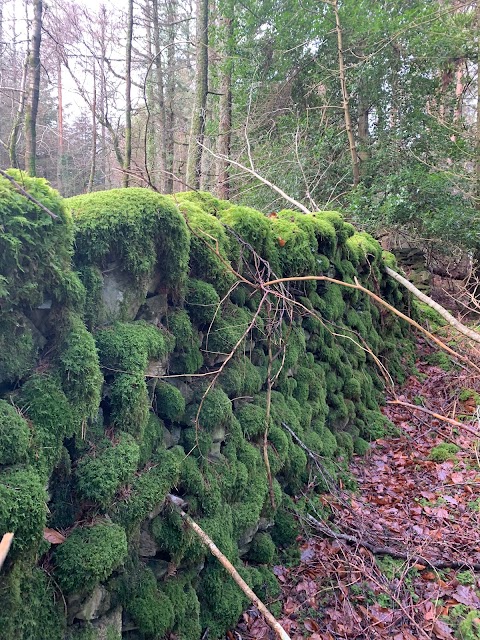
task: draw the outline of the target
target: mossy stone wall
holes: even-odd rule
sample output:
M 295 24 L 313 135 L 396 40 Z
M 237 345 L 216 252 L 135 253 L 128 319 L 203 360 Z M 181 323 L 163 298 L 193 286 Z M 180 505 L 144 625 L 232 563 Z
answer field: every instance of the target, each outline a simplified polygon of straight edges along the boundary
M 353 284 L 355 278 L 399 308 L 407 307 L 397 284 L 386 276 L 380 246 L 369 236 L 358 232 L 335 211 L 305 215 L 287 209 L 269 217 L 200 192 L 164 197 L 144 189 L 115 190 L 62 200 L 44 181 L 14 173 L 26 188 L 60 217 L 55 222 L 0 177 L 0 535 L 12 529 L 16 536 L 0 580 L 0 626 L 4 640 L 105 638 L 156 639 L 171 632 L 181 640 L 198 640 L 207 626 L 212 639 L 221 637 L 247 604 L 242 593 L 164 501 L 170 491 L 184 498 L 193 516 L 263 599 L 273 598 L 279 589 L 270 567 L 278 550 L 293 543 L 297 530 L 292 511 L 298 493 L 311 476 L 307 455 L 281 423 L 286 423 L 308 447 L 322 456 L 330 476 L 348 481 L 347 464 L 353 452 L 364 453 L 369 440 L 384 435 L 392 426 L 380 413 L 384 383 L 365 345 L 369 345 L 394 377 L 401 378 L 405 363 L 399 359 L 411 349 L 407 328 L 358 291 L 323 281 L 290 282 L 282 290 L 289 303 L 279 314 L 278 296 L 265 296 L 259 281 L 321 274 Z M 270 490 L 262 449 L 269 402 L 268 459 L 273 478 Z M 62 532 L 66 540 L 43 537 L 45 528 Z M 209 382 L 221 366 L 221 374 L 207 393 Z M 318 477 L 317 491 L 327 488 Z

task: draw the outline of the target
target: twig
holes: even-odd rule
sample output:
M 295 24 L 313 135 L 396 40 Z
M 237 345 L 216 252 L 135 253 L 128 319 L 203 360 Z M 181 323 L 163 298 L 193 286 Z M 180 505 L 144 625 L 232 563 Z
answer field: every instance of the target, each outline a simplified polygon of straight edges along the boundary
M 0 543 L 0 569 L 1 569 L 8 554 L 12 544 L 14 536 L 14 533 L 9 533 L 4 534 L 2 539 Z
M 201 528 L 178 504 L 178 500 L 173 496 L 168 495 L 168 498 L 170 502 L 187 524 L 201 540 L 203 543 L 219 561 L 239 587 L 263 615 L 266 621 L 276 634 L 280 640 L 292 640 L 263 603 L 256 595 L 243 579 L 235 568 L 226 557 L 218 548 L 210 537 Z
M 480 334 L 464 325 L 451 315 L 446 309 L 426 295 L 416 288 L 412 283 L 389 267 L 385 266 L 386 271 L 389 275 L 406 288 L 417 298 L 432 308 L 440 315 L 451 325 L 464 335 L 478 343 L 480 343 Z
M 398 400 L 388 400 L 387 404 L 402 406 L 415 410 L 419 410 L 432 416 L 438 419 L 454 426 L 461 428 L 475 436 L 480 438 L 480 433 L 475 430 L 467 425 L 459 421 L 455 420 L 434 412 L 422 406 L 417 405 L 410 403 Z
M 6 172 L 0 168 L 0 175 L 1 175 L 12 183 L 16 190 L 18 191 L 25 197 L 45 212 L 54 220 L 60 220 L 59 216 L 54 213 L 29 193 L 11 176 Z
M 413 561 L 419 564 L 426 564 L 436 569 L 447 569 L 445 568 L 459 569 L 467 567 L 480 572 L 480 563 L 473 563 L 466 561 L 439 561 L 427 559 L 423 556 L 400 551 L 389 547 L 377 546 L 349 534 L 339 533 L 332 530 L 324 523 L 307 513 L 306 520 L 318 530 L 331 538 L 341 540 L 363 547 L 368 550 L 374 555 L 388 555 L 395 558 Z

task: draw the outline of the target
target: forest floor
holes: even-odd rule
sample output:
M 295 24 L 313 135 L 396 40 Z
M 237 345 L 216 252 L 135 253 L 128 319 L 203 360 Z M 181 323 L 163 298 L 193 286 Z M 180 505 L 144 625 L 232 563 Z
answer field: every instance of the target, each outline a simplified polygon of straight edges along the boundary
M 480 376 L 452 365 L 420 339 L 415 373 L 397 394 L 396 399 L 420 408 L 387 403 L 384 412 L 399 430 L 399 436 L 375 441 L 365 457 L 354 456 L 350 469 L 359 489 L 353 493 L 339 489 L 320 497 L 322 515 L 317 525 L 305 522 L 304 533 L 299 540 L 300 562 L 293 565 L 277 565 L 274 570 L 282 586 L 280 622 L 292 640 L 380 639 L 407 640 L 433 638 L 441 639 L 480 640 L 480 435 L 480 394 Z M 274 639 L 274 635 L 254 607 L 244 614 L 236 629 L 227 633 L 228 640 Z M 441 415 L 448 420 L 432 416 L 420 407 Z

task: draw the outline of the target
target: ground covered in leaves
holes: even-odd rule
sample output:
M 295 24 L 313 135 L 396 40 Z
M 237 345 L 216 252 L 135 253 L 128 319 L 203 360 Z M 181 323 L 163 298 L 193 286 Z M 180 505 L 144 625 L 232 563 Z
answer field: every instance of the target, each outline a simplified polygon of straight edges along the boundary
M 358 485 L 358 492 L 348 492 L 339 488 L 311 503 L 310 515 L 303 515 L 304 535 L 299 541 L 301 556 L 299 564 L 275 566 L 275 572 L 282 586 L 280 623 L 293 640 L 333 640 L 338 638 L 411 640 L 421 638 L 480 640 L 480 448 L 479 378 L 463 367 L 452 367 L 446 359 L 421 342 L 416 370 L 398 396 L 390 398 L 384 412 L 398 428 L 399 436 L 374 442 L 366 456 L 353 458 L 351 471 Z M 270 639 L 276 637 L 253 607 L 245 613 L 236 630 L 228 633 L 229 640 Z

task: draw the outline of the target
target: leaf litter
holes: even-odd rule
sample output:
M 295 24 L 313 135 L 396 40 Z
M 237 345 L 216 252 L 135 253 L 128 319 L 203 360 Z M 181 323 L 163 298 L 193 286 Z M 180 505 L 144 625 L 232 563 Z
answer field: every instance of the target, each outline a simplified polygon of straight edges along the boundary
M 480 391 L 480 380 L 468 371 L 456 369 L 448 371 L 429 363 L 432 349 L 420 338 L 416 374 L 410 377 L 395 400 L 421 406 L 432 412 L 464 423 L 470 427 L 468 431 L 422 411 L 396 404 L 386 404 L 383 412 L 398 428 L 399 436 L 377 440 L 363 458 L 355 455 L 349 468 L 358 486 L 355 492 L 339 490 L 320 496 L 321 513 L 312 505 L 315 526 L 303 516 L 298 516 L 304 525 L 299 541 L 300 559 L 296 566 L 278 565 L 274 570 L 282 590 L 280 597 L 281 613 L 278 620 L 293 640 L 375 639 L 414 640 L 422 638 L 480 640 L 480 409 L 477 405 L 479 396 L 462 394 L 462 390 Z M 251 607 L 228 637 L 237 640 L 276 639 L 255 607 Z

